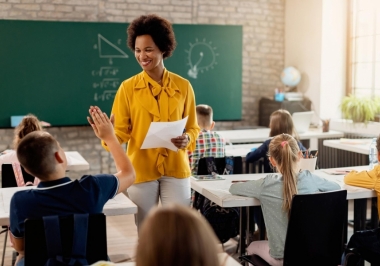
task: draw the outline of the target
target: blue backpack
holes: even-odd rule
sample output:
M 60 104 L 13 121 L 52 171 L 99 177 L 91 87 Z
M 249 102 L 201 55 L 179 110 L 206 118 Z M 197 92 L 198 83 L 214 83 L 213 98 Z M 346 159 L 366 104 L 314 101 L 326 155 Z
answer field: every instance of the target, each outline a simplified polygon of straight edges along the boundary
M 43 217 L 48 256 L 49 258 L 44 266 L 82 265 L 89 265 L 86 258 L 87 239 L 89 214 L 74 214 L 74 222 L 73 243 L 71 255 L 70 257 L 66 257 L 62 256 L 63 252 L 62 249 L 60 229 L 59 220 L 59 216 L 47 216 Z

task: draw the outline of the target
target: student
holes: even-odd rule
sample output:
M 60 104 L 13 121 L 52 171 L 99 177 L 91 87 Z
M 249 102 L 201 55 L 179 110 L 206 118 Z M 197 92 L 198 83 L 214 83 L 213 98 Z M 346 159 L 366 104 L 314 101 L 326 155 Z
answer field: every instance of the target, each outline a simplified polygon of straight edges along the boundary
M 273 112 L 270 117 L 270 126 L 269 124 L 270 130 L 269 139 L 267 140 L 260 146 L 256 149 L 250 152 L 246 156 L 246 163 L 249 163 L 257 161 L 262 158 L 264 159 L 263 165 L 264 169 L 264 173 L 273 173 L 274 171 L 269 162 L 268 155 L 267 157 L 270 142 L 274 136 L 281 134 L 288 134 L 294 137 L 297 141 L 300 150 L 307 150 L 298 139 L 298 136 L 294 127 L 293 121 L 291 116 L 288 111 L 283 109 L 278 110 Z
M 280 134 L 272 139 L 269 145 L 269 159 L 271 164 L 275 167 L 278 172 L 269 174 L 263 179 L 243 183 L 233 184 L 230 188 L 231 194 L 250 197 L 254 197 L 260 200 L 266 225 L 268 236 L 268 241 L 253 241 L 247 249 L 248 254 L 257 254 L 271 265 L 283 265 L 284 247 L 290 207 L 293 195 L 298 194 L 306 194 L 324 191 L 339 190 L 340 186 L 336 182 L 331 182 L 312 174 L 307 169 L 299 173 L 299 161 L 302 155 L 297 142 L 293 137 L 287 134 Z
M 376 228 L 378 229 L 355 232 L 350 239 L 347 245 L 347 249 L 356 249 L 359 256 L 356 256 L 358 261 L 358 265 L 362 265 L 360 263 L 361 260 L 365 260 L 369 262 L 373 265 L 380 265 L 380 228 Z M 356 186 L 375 190 L 377 195 L 378 201 L 378 212 L 380 216 L 380 164 L 377 164 L 372 170 L 368 171 L 363 171 L 359 172 L 355 171 L 352 171 L 344 177 L 344 182 L 348 185 Z M 378 159 L 380 162 L 380 134 L 377 139 L 376 146 L 378 153 Z M 356 263 L 354 264 L 349 263 L 348 265 L 356 265 Z
M 118 172 L 114 174 L 85 175 L 79 180 L 72 181 L 65 176 L 67 163 L 65 154 L 59 144 L 49 133 L 41 131 L 32 132 L 22 139 L 17 148 L 17 155 L 18 159 L 27 172 L 40 178 L 41 182 L 36 189 L 27 190 L 16 192 L 11 199 L 10 208 L 10 237 L 15 249 L 19 252 L 18 265 L 23 265 L 24 243 L 24 222 L 26 218 L 36 218 L 51 215 L 64 215 L 76 213 L 101 213 L 105 203 L 119 193 L 126 190 L 134 182 L 135 173 L 131 163 L 119 143 L 114 133 L 112 124 L 105 113 L 98 108 L 91 106 L 89 110 L 91 116 L 88 120 L 93 128 L 95 135 L 106 143 L 115 161 Z
M 17 155 L 15 150 L 17 147 L 20 141 L 29 133 L 35 131 L 39 131 L 43 130 L 41 123 L 36 116 L 32 115 L 33 114 L 29 114 L 23 118 L 19 125 L 15 128 L 14 133 L 13 146 L 14 150 L 6 150 L 1 153 L 0 158 L 0 170 L 2 164 L 5 164 L 18 163 Z
M 205 157 L 212 157 L 216 158 L 225 156 L 225 147 L 226 143 L 223 137 L 222 137 L 217 133 L 212 131 L 216 123 L 213 120 L 213 111 L 211 107 L 205 104 L 201 104 L 196 106 L 197 119 L 199 127 L 201 128 L 201 130 L 196 141 L 196 147 L 194 151 L 188 151 L 189 161 L 192 175 L 197 175 L 198 165 L 199 159 Z
M 139 16 L 131 22 L 127 30 L 128 36 L 127 45 L 134 53 L 136 59 L 143 71 L 122 82 L 116 94 L 112 108 L 112 112 L 115 116 L 115 133 L 120 143 L 128 143 L 127 153 L 131 160 L 136 171 L 136 181 L 128 190 L 128 194 L 131 199 L 138 207 L 138 212 L 135 216 L 138 230 L 144 218 L 150 210 L 160 202 L 164 205 L 171 203 L 176 203 L 190 206 L 190 179 L 191 173 L 187 156 L 187 150 L 193 150 L 199 131 L 196 119 L 194 91 L 189 81 L 178 75 L 164 68 L 164 60 L 172 55 L 176 46 L 176 41 L 171 23 L 167 20 L 154 14 Z M 151 122 L 164 122 L 180 120 L 188 116 L 185 133 L 170 140 L 179 149 L 175 151 L 163 148 L 140 149 L 149 128 Z M 108 148 L 103 142 L 104 149 Z
M 195 266 L 220 266 L 217 254 L 221 252 L 218 248 L 218 241 L 208 222 L 196 211 L 187 207 L 176 205 L 171 205 L 161 208 L 157 208 L 148 215 L 141 228 L 139 241 L 136 252 L 136 266 L 176 266 L 180 265 Z

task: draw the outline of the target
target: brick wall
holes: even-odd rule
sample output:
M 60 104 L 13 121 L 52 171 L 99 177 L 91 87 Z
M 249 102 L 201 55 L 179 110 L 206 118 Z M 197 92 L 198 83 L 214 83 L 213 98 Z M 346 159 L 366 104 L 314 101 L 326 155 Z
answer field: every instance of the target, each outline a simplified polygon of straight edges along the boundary
M 139 15 L 153 13 L 160 15 L 175 23 L 196 24 L 243 25 L 243 96 L 242 121 L 232 122 L 228 121 L 216 122 L 216 129 L 228 129 L 258 125 L 258 102 L 261 97 L 271 97 L 275 88 L 282 86 L 279 77 L 284 65 L 284 0 L 0 0 L 0 19 L 44 20 L 65 21 L 100 21 L 129 22 Z M 65 150 L 78 150 L 91 164 L 91 173 L 114 171 L 114 166 L 110 165 L 111 157 L 101 149 L 98 139 L 93 136 L 91 127 L 66 127 L 48 129 L 60 141 Z M 10 147 L 13 129 L 0 129 L 0 150 Z M 70 176 L 78 175 L 82 173 L 71 173 Z

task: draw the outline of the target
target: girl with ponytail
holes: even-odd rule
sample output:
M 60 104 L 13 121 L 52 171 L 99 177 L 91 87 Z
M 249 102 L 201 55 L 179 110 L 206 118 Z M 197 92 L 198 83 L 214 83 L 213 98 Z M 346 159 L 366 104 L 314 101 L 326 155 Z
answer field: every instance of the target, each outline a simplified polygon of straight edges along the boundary
M 293 195 L 298 194 L 308 194 L 342 189 L 338 184 L 319 177 L 311 173 L 307 170 L 300 172 L 299 161 L 302 155 L 296 140 L 291 135 L 285 134 L 281 134 L 274 137 L 270 142 L 268 154 L 270 162 L 277 172 L 269 174 L 264 178 L 243 183 L 233 184 L 230 188 L 231 194 L 256 198 L 260 200 L 266 226 L 268 239 L 267 241 L 253 241 L 247 249 L 248 254 L 257 254 L 271 265 L 283 265 L 283 260 L 285 240 L 291 203 Z

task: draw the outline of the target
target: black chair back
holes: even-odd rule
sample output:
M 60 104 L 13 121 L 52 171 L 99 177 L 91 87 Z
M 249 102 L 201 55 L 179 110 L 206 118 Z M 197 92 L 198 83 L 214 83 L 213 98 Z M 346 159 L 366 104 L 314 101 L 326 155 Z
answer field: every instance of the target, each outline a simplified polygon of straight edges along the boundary
M 17 183 L 15 177 L 13 169 L 12 164 L 2 164 L 1 168 L 2 168 L 1 174 L 2 176 L 1 180 L 2 186 L 2 188 L 11 187 L 17 187 Z M 31 182 L 33 183 L 35 177 L 27 173 L 23 167 L 21 165 L 21 168 L 25 184 L 30 181 Z
M 343 232 L 345 224 L 345 220 L 347 191 L 345 190 L 310 194 L 300 194 L 293 197 L 285 244 L 284 255 L 284 266 L 304 265 L 313 266 L 333 266 L 340 265 L 343 248 Z M 269 266 L 269 264 L 258 255 L 246 255 L 240 257 L 241 260 L 246 261 L 255 266 Z
M 346 190 L 328 192 L 311 194 L 295 195 L 292 201 L 290 217 L 287 232 L 284 254 L 284 265 L 299 265 L 303 263 L 310 265 L 340 265 L 343 248 L 343 233 L 345 222 L 346 202 L 347 194 Z
M 207 157 L 212 159 L 214 162 L 216 167 L 217 173 L 221 175 L 223 174 L 226 167 L 226 159 L 229 157 L 219 157 L 221 158 Z M 198 160 L 198 169 L 197 174 L 200 175 L 207 175 L 209 174 L 207 162 L 207 158 L 205 157 Z M 242 174 L 243 170 L 242 171 L 243 168 L 242 157 L 238 156 L 237 157 L 233 157 L 233 174 Z
M 26 219 L 25 224 L 25 266 L 45 265 L 48 258 L 45 236 L 44 222 L 42 218 L 34 218 L 32 219 Z M 106 225 L 106 219 L 104 213 L 98 214 L 90 214 L 88 224 L 86 256 L 88 263 L 92 264 L 101 260 L 108 261 L 107 248 Z M 63 256 L 70 256 L 72 251 L 74 222 L 73 215 L 63 216 L 59 217 L 60 223 L 60 230 Z

